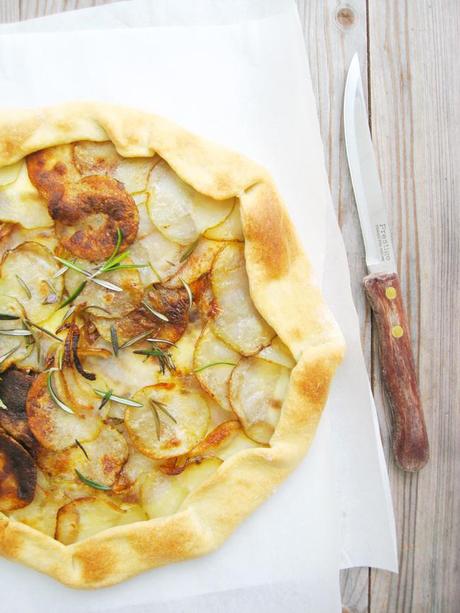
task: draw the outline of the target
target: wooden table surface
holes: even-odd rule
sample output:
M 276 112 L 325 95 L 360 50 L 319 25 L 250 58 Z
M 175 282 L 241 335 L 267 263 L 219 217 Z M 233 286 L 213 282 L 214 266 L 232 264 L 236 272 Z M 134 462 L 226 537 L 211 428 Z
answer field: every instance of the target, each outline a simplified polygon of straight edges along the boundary
M 347 249 L 354 296 L 362 327 L 362 340 L 379 414 L 381 432 L 388 463 L 397 525 L 400 575 L 363 568 L 343 572 L 342 580 L 343 607 L 353 613 L 459 613 L 460 607 L 460 373 L 458 369 L 460 340 L 458 309 L 460 296 L 460 237 L 460 0 L 297 0 L 316 94 L 332 193 Z M 389 448 L 391 427 L 388 406 L 382 393 L 372 320 L 360 285 L 365 272 L 363 245 L 345 157 L 341 116 L 344 80 L 353 52 L 358 51 L 366 80 L 371 127 L 411 326 L 411 331 L 431 446 L 431 462 L 418 474 L 404 474 L 394 465 Z M 15 21 L 67 10 L 103 4 L 114 0 L 0 0 L 0 22 Z

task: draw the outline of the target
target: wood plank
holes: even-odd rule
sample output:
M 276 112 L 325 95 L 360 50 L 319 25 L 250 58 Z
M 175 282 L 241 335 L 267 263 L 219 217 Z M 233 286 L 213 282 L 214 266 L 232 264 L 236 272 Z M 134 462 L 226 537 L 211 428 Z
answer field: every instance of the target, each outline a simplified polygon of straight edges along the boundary
M 117 0 L 3 0 L 0 3 L 0 23 L 5 23 L 45 16 L 55 13 L 82 8 L 86 8 L 108 3 Z
M 343 94 L 346 73 L 353 54 L 357 51 L 365 74 L 367 63 L 366 0 L 356 0 L 340 6 L 335 0 L 296 0 L 304 32 L 319 116 L 321 132 L 325 148 L 325 157 L 333 200 L 344 237 L 349 262 L 353 295 L 362 326 L 362 342 L 368 367 L 371 361 L 371 337 L 369 309 L 364 297 L 361 283 L 365 273 L 364 252 L 344 149 L 342 116 Z M 368 586 L 369 573 L 367 568 L 344 570 L 341 578 L 342 600 L 345 607 L 354 613 L 368 612 Z
M 459 611 L 460 587 L 458 576 L 460 544 L 460 495 L 458 484 L 460 465 L 460 415 L 458 411 L 459 380 L 457 368 L 460 343 L 460 329 L 454 309 L 460 295 L 459 263 L 460 137 L 460 91 L 458 75 L 458 35 L 460 31 L 460 14 L 457 0 L 438 0 L 416 3 L 411 0 L 387 0 L 387 2 L 369 2 L 369 21 L 372 125 L 384 192 L 389 205 L 395 246 L 411 323 L 411 329 L 431 445 L 431 462 L 417 475 L 404 474 L 396 468 L 390 455 L 389 464 L 400 548 L 400 576 L 372 570 L 370 606 L 372 613 L 439 613 Z M 384 441 L 390 441 L 388 411 L 382 427 Z M 380 379 L 376 374 L 375 387 L 377 403 L 382 404 Z

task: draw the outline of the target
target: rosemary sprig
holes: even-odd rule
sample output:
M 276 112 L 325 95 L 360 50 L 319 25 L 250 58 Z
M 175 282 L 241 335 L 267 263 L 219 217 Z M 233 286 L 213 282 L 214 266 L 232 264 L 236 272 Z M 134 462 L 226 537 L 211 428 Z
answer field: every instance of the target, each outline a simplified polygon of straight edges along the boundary
M 139 408 L 143 406 L 142 404 L 132 400 L 131 399 L 116 395 L 110 392 L 109 400 L 128 406 L 135 407 Z M 105 398 L 107 393 L 101 390 L 95 389 L 93 390 L 99 397 Z
M 28 286 L 24 280 L 17 274 L 15 274 L 17 280 L 26 294 L 27 298 L 31 299 L 32 298 L 32 294 L 29 287 Z
M 65 259 L 58 256 L 54 256 L 55 259 L 69 268 L 81 274 L 86 277 L 88 281 L 91 281 L 109 290 L 119 292 L 123 291 L 121 287 L 110 282 L 96 278 L 96 276 L 104 272 L 102 269 L 98 269 L 95 273 L 91 273 L 75 263 Z M 79 286 L 81 288 L 79 293 L 82 291 L 83 287 Z
M 19 349 L 21 345 L 19 343 L 18 345 L 0 356 L 0 365 L 3 363 L 10 357 Z
M 119 343 L 118 336 L 116 328 L 114 324 L 111 324 L 110 329 L 111 342 L 114 355 L 118 358 L 119 352 Z
M 158 338 L 147 338 L 148 343 L 149 342 L 156 343 L 162 343 L 166 344 L 176 347 L 178 346 L 173 342 L 166 339 Z
M 179 278 L 179 279 L 187 293 L 188 298 L 189 302 L 189 311 L 190 311 L 193 305 L 193 295 L 191 289 L 189 285 L 186 281 L 181 278 Z
M 176 371 L 176 368 L 171 355 L 167 352 L 155 346 L 155 347 L 151 349 L 137 350 L 132 353 L 142 355 L 149 357 L 157 357 L 160 367 L 160 372 L 164 375 L 167 369 L 171 372 Z
M 63 323 L 68 319 L 69 319 L 76 309 L 77 308 L 76 305 L 71 305 L 65 314 L 62 320 L 62 324 Z
M 163 321 L 168 322 L 169 322 L 169 319 L 163 314 L 157 311 L 150 306 L 146 301 L 142 301 L 142 305 L 155 317 Z
M 119 346 L 119 350 L 124 349 L 133 345 L 145 339 L 154 331 L 152 330 L 135 336 L 129 339 Z
M 220 365 L 236 366 L 238 364 L 231 362 L 221 361 L 217 361 L 205 365 L 199 368 L 193 370 L 193 372 L 197 373 L 202 371 L 208 368 Z
M 96 310 L 98 310 L 103 312 L 106 314 L 110 315 L 110 311 L 104 308 L 97 305 L 87 305 L 80 311 L 82 312 L 93 309 Z
M 80 480 L 86 485 L 95 489 L 105 491 L 110 491 L 112 488 L 109 486 L 104 485 L 90 479 L 86 477 L 76 469 L 75 468 L 75 472 Z
M 52 332 L 31 321 L 25 318 L 24 323 L 28 326 L 30 326 L 35 328 L 52 338 L 62 343 L 64 341 L 61 338 Z
M 151 409 L 155 424 L 156 434 L 159 441 L 161 437 L 161 424 L 156 404 L 150 399 L 149 404 Z
M 150 402 L 155 404 L 158 410 L 162 412 L 170 419 L 176 424 L 177 424 L 177 420 L 171 414 L 167 409 L 165 404 L 159 401 L 153 400 L 155 399 L 149 398 Z
M 26 337 L 31 336 L 33 335 L 31 331 L 26 329 L 20 329 L 6 330 L 0 329 L 0 335 L 7 336 L 22 336 Z
M 53 368 L 49 370 L 47 380 L 47 386 L 49 394 L 54 403 L 65 412 L 69 414 L 74 414 L 73 409 L 63 402 L 57 395 L 54 389 L 52 380 L 52 376 L 54 372 L 58 370 L 57 368 Z
M 78 439 L 75 439 L 75 442 L 76 444 L 80 449 L 88 460 L 89 460 L 89 457 L 87 452 L 83 446 L 79 441 Z
M 0 313 L 0 320 L 8 321 L 19 320 L 20 318 L 20 316 L 11 314 L 4 313 Z

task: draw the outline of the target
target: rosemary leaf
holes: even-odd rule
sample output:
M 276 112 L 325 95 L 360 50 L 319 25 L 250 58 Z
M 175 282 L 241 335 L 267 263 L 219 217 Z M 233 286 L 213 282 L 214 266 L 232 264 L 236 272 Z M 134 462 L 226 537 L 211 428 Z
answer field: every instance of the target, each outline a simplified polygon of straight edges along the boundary
M 0 365 L 4 362 L 19 349 L 21 345 L 19 343 L 17 346 L 8 351 L 4 354 L 0 356 Z
M 188 283 L 181 278 L 179 278 L 187 293 L 188 298 L 189 302 L 189 311 L 191 310 L 193 303 L 193 295 L 190 287 Z
M 123 397 L 110 393 L 110 400 L 116 402 L 120 404 L 139 408 L 143 406 L 142 404 L 132 400 L 128 398 Z M 108 392 L 101 391 L 103 390 L 94 389 L 94 392 L 99 396 L 104 398 Z
M 169 320 L 164 314 L 160 313 L 152 308 L 146 301 L 142 301 L 142 305 L 155 317 L 163 321 L 168 322 L 169 322 Z
M 116 328 L 114 324 L 111 324 L 110 329 L 111 342 L 113 350 L 114 355 L 118 358 L 119 350 L 119 342 Z
M 156 405 L 155 403 L 151 398 L 149 403 L 151 408 L 155 423 L 156 432 L 158 440 L 160 440 L 161 434 L 161 424 L 160 419 L 158 414 L 158 410 Z
M 86 305 L 82 310 L 82 312 L 85 311 L 93 309 L 94 310 L 98 310 L 110 315 L 110 311 L 104 308 L 97 305 Z
M 99 412 L 105 406 L 110 399 L 112 395 L 112 390 L 107 390 L 104 394 L 104 395 L 100 404 L 98 408 Z
M 220 365 L 236 366 L 236 363 L 221 361 L 217 361 L 205 365 L 199 368 L 195 369 L 194 370 L 193 372 L 197 373 L 202 371 L 208 368 Z
M 30 330 L 22 329 L 8 330 L 4 330 L 0 329 L 0 335 L 7 336 L 25 336 L 23 337 L 33 336 L 32 332 Z
M 88 460 L 89 460 L 89 457 L 87 452 L 83 446 L 79 441 L 78 439 L 75 439 L 75 442 L 76 444 L 80 449 Z
M 65 314 L 62 320 L 62 322 L 64 322 L 71 317 L 71 316 L 75 311 L 77 307 L 75 305 L 71 305 Z
M 177 345 L 171 341 L 167 340 L 168 339 L 156 338 L 147 338 L 148 343 L 149 342 L 158 343 L 162 343 L 167 344 L 172 346 L 177 347 Z
M 31 299 L 32 298 L 32 294 L 29 287 L 28 286 L 22 278 L 17 274 L 15 274 L 17 280 L 26 294 L 27 298 Z
M 94 481 L 86 477 L 79 472 L 78 469 L 75 469 L 75 472 L 80 480 L 86 485 L 95 489 L 105 491 L 110 491 L 112 488 L 109 486 L 104 485 Z
M 133 337 L 124 342 L 119 348 L 120 350 L 131 346 L 141 341 L 146 339 L 153 331 L 152 329 L 151 331 L 140 334 Z
M 60 309 L 72 303 L 81 293 L 85 287 L 87 282 L 83 281 L 77 288 L 59 307 L 59 309 Z
M 151 400 L 150 398 L 151 402 L 155 402 L 157 409 L 164 413 L 164 414 L 176 424 L 177 424 L 177 421 L 166 408 L 166 405 L 163 403 Z
M 70 414 L 74 414 L 74 411 L 59 398 L 56 393 L 53 386 L 52 379 L 53 372 L 59 369 L 55 368 L 49 369 L 47 380 L 47 386 L 49 394 L 54 403 L 65 412 Z
M 62 343 L 63 341 L 61 338 L 52 332 L 31 321 L 27 319 L 26 318 L 25 323 L 29 326 L 31 326 L 37 329 L 43 333 L 56 340 Z
M 15 320 L 19 320 L 21 318 L 17 315 L 8 314 L 4 313 L 0 313 L 0 320 L 11 321 Z
M 192 254 L 196 247 L 198 243 L 198 240 L 197 240 L 189 246 L 185 252 L 184 252 L 179 261 L 181 263 L 188 259 L 188 257 Z

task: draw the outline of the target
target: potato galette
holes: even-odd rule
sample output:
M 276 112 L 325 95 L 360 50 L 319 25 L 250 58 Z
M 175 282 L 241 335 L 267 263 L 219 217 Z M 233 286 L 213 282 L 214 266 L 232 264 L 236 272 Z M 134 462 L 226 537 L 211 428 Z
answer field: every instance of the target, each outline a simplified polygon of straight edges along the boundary
M 310 279 L 309 268 L 285 211 L 267 175 L 255 164 L 195 137 L 159 118 L 111 107 L 79 104 L 43 111 L 11 114 L 0 125 L 0 552 L 78 587 L 109 585 L 147 568 L 205 553 L 220 544 L 236 525 L 265 498 L 306 452 L 325 402 L 329 383 L 342 354 L 342 338 Z

